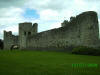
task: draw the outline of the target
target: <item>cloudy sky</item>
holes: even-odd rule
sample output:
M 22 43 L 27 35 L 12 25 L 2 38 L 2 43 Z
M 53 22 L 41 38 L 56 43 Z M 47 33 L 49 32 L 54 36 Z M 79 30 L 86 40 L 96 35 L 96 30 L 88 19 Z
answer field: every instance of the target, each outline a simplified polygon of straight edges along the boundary
M 63 22 L 66 18 L 68 21 L 71 16 L 75 16 L 85 11 L 96 11 L 98 14 L 98 18 L 99 18 L 98 20 L 100 21 L 100 0 L 0 0 L 0 39 L 4 38 L 3 37 L 3 30 L 10 31 L 14 32 L 12 33 L 16 35 L 18 34 L 18 23 L 25 22 L 30 22 L 35 23 L 36 21 L 39 25 L 38 28 L 38 32 L 39 32 L 51 29 L 60 27 L 62 22 Z

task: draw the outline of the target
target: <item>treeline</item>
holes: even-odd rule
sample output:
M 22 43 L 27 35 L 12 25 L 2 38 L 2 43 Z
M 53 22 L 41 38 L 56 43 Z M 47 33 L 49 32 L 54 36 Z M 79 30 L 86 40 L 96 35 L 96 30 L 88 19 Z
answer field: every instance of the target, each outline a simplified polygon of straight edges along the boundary
M 4 40 L 0 39 L 0 49 L 3 49 L 4 45 L 3 46 L 3 41 Z

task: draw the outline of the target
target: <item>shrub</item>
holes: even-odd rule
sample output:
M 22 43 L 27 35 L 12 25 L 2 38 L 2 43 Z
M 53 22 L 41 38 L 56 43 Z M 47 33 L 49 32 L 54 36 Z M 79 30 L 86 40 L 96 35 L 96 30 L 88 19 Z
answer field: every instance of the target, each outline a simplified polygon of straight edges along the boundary
M 100 49 L 98 49 L 87 47 L 84 46 L 81 46 L 73 48 L 72 52 L 73 54 L 77 54 L 90 55 L 100 55 Z

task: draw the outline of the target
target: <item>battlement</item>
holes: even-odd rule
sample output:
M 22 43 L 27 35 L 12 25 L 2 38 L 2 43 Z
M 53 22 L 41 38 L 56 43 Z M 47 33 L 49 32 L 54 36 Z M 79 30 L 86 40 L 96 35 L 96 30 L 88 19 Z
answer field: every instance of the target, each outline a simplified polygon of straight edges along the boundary
M 23 23 L 19 23 L 19 29 L 24 29 L 22 30 L 29 31 L 32 27 L 32 23 L 30 22 L 25 22 Z
M 34 23 L 33 26 L 33 28 L 39 25 L 36 23 Z
M 19 23 L 19 25 L 32 25 L 32 23 L 30 22 L 26 22 L 22 23 Z
M 11 31 L 5 31 L 4 29 L 4 34 L 8 36 L 13 34 L 12 33 Z

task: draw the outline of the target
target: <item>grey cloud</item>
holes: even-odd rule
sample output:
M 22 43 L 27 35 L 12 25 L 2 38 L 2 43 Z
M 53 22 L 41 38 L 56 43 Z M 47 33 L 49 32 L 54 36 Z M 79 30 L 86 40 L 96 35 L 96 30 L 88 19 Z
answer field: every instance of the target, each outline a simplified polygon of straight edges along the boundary
M 3 39 L 3 35 L 1 33 L 0 35 L 0 39 Z
M 73 0 L 72 1 L 68 0 L 43 0 L 43 2 L 40 0 L 30 0 L 29 3 L 29 7 L 27 4 L 28 7 L 41 10 L 42 9 L 46 9 L 59 10 L 65 9 L 65 6 L 68 7 L 72 4 Z
M 71 5 L 71 1 L 67 0 L 61 1 L 63 0 L 49 0 L 51 1 L 47 4 L 46 5 L 45 9 L 46 8 L 57 10 L 60 10 L 65 9 L 65 5 L 67 7 Z
M 43 0 L 43 2 L 40 0 L 29 0 L 31 1 L 27 2 L 27 7 L 35 9 L 40 11 L 41 10 L 49 9 L 59 11 L 57 12 L 61 12 L 63 10 L 68 10 L 69 12 L 69 10 L 77 12 L 80 12 L 81 10 L 81 12 L 90 10 L 95 7 L 96 7 L 97 10 L 99 10 L 100 4 L 100 0 Z M 79 2 L 81 1 L 85 3 L 85 4 L 83 7 Z M 78 6 L 75 2 L 79 3 L 81 5 Z
M 5 29 L 7 26 L 8 25 L 0 25 L 0 29 Z
M 18 7 L 24 5 L 24 3 L 27 1 L 25 0 L 0 0 L 0 8 L 4 8 L 13 7 Z
M 8 14 L 10 10 L 11 12 L 12 8 L 14 9 L 15 8 L 23 8 L 25 3 L 27 3 L 28 0 L 0 0 L 0 18 L 8 18 L 10 17 L 5 15 L 7 12 Z
M 90 2 L 100 2 L 100 0 L 85 0 L 83 1 Z

